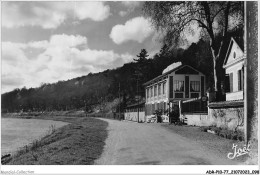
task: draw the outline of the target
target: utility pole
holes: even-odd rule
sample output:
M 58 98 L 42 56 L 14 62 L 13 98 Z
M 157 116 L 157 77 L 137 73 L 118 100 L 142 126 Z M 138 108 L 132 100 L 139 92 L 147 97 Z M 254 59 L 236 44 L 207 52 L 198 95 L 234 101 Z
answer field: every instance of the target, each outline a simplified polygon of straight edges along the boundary
M 137 78 L 136 77 L 137 85 L 137 121 L 139 124 L 139 111 L 140 97 L 139 92 L 140 94 L 139 89 L 139 79 L 140 81 L 139 77 L 141 73 L 139 71 L 135 71 L 135 74 L 134 74 Z
M 120 90 L 120 81 L 119 83 L 119 118 L 121 121 L 121 107 L 120 103 L 121 103 Z
M 85 110 L 84 108 L 86 116 L 87 116 L 87 109 L 86 100 L 84 100 L 84 106 Z
M 243 55 L 244 59 L 244 91 L 243 89 L 244 97 L 244 136 L 245 144 L 249 143 L 248 142 L 248 110 L 248 96 L 247 89 L 248 91 L 247 84 L 247 12 L 247 2 L 244 2 L 244 57 Z
M 138 113 L 137 117 L 137 121 L 139 124 L 139 82 L 138 84 L 139 79 L 139 75 L 136 76 L 138 76 L 137 79 L 137 94 L 138 100 L 137 98 L 138 103 L 137 107 L 138 111 L 136 112 L 138 112 L 137 115 Z

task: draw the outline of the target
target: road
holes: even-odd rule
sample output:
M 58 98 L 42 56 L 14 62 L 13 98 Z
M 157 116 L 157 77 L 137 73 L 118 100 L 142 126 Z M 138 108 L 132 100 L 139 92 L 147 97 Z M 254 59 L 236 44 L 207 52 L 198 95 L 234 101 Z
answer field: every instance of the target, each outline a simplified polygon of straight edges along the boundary
M 153 165 L 157 164 L 170 165 L 226 165 L 237 164 L 236 162 L 232 161 L 225 157 L 222 157 L 212 150 L 197 142 L 191 140 L 169 131 L 158 124 L 138 123 L 105 119 L 100 119 L 109 122 L 108 131 L 108 137 L 106 140 L 106 145 L 100 158 L 95 161 L 95 164 L 104 165 Z

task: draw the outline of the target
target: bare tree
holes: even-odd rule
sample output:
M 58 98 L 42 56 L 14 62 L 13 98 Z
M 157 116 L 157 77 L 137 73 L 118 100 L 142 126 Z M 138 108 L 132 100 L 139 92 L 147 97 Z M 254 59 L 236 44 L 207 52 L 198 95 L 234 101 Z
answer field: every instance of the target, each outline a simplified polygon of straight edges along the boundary
M 175 45 L 180 43 L 185 40 L 185 34 L 189 33 L 194 34 L 194 27 L 200 28 L 200 36 L 209 38 L 212 55 L 214 68 L 214 85 L 215 91 L 218 91 L 218 77 L 217 66 L 224 64 L 219 61 L 221 52 L 223 48 L 224 42 L 227 41 L 227 35 L 228 31 L 243 24 L 243 2 L 225 1 L 218 2 L 210 1 L 189 1 L 181 2 L 171 1 L 161 2 L 151 1 L 149 2 L 145 2 L 143 8 L 144 13 L 151 21 L 153 25 L 156 29 L 164 35 L 163 42 L 168 45 Z M 218 36 L 221 40 L 216 40 Z

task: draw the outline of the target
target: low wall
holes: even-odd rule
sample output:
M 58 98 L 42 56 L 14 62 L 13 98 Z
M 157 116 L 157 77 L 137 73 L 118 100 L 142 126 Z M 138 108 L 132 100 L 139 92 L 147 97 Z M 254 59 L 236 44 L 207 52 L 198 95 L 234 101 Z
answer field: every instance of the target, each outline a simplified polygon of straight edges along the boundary
M 150 116 L 146 116 L 146 122 L 148 123 L 152 123 L 157 122 L 156 117 L 155 115 L 148 115 Z M 161 118 L 163 123 L 169 123 L 169 116 L 166 115 L 162 115 Z
M 199 113 L 200 114 L 192 113 L 186 113 L 182 114 L 181 118 L 186 118 L 186 121 L 187 125 L 198 126 L 210 126 L 212 123 L 213 122 L 210 116 L 207 115 L 209 114 Z
M 223 108 L 209 109 L 209 115 L 213 120 L 212 125 L 216 125 L 218 127 L 225 128 L 230 130 L 234 130 L 239 129 L 237 130 L 243 131 L 243 129 L 244 123 L 243 125 L 244 119 L 244 109 L 243 107 L 239 107 L 235 108 L 231 107 L 233 108 Z
M 125 112 L 124 115 L 125 120 L 134 121 L 136 121 L 137 123 L 138 117 L 138 113 L 136 112 Z M 139 112 L 139 122 L 145 122 L 146 121 L 145 118 L 145 112 L 143 111 L 144 112 Z
M 231 101 L 217 102 L 211 103 L 207 106 L 209 106 L 208 110 L 208 114 L 198 113 L 200 114 L 192 113 L 185 113 L 181 114 L 181 119 L 185 121 L 186 121 L 187 125 L 202 126 L 214 126 L 234 131 L 235 130 L 239 130 L 243 132 L 244 123 L 244 113 L 243 100 L 238 100 L 240 101 Z
M 243 100 L 237 100 L 235 101 L 231 101 L 215 102 L 209 103 L 208 107 L 209 107 L 208 113 L 209 115 L 213 120 L 212 125 L 234 131 L 235 129 L 239 130 L 243 132 L 244 120 L 244 104 Z

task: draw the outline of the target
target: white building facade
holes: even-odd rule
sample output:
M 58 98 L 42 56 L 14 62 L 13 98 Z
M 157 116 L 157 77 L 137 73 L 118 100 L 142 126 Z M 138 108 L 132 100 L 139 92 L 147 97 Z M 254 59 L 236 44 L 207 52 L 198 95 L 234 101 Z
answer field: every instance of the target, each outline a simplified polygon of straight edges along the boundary
M 180 101 L 186 100 L 194 98 L 198 98 L 204 96 L 205 96 L 206 83 L 205 82 L 205 75 L 192 67 L 187 65 L 183 65 L 180 63 L 174 63 L 164 70 L 163 74 L 149 81 L 144 84 L 146 93 L 145 114 L 148 117 L 153 115 L 156 110 L 161 110 L 163 114 L 167 116 L 169 111 L 173 108 L 174 105 L 178 105 Z M 167 122 L 168 118 L 164 121 Z
M 226 101 L 237 100 L 241 100 L 243 99 L 244 75 L 244 53 L 240 46 L 238 44 L 234 39 L 235 38 L 231 38 L 231 39 L 227 52 L 223 67 L 225 70 L 226 75 L 228 84 L 229 87 L 225 89 L 227 89 L 226 94 Z

